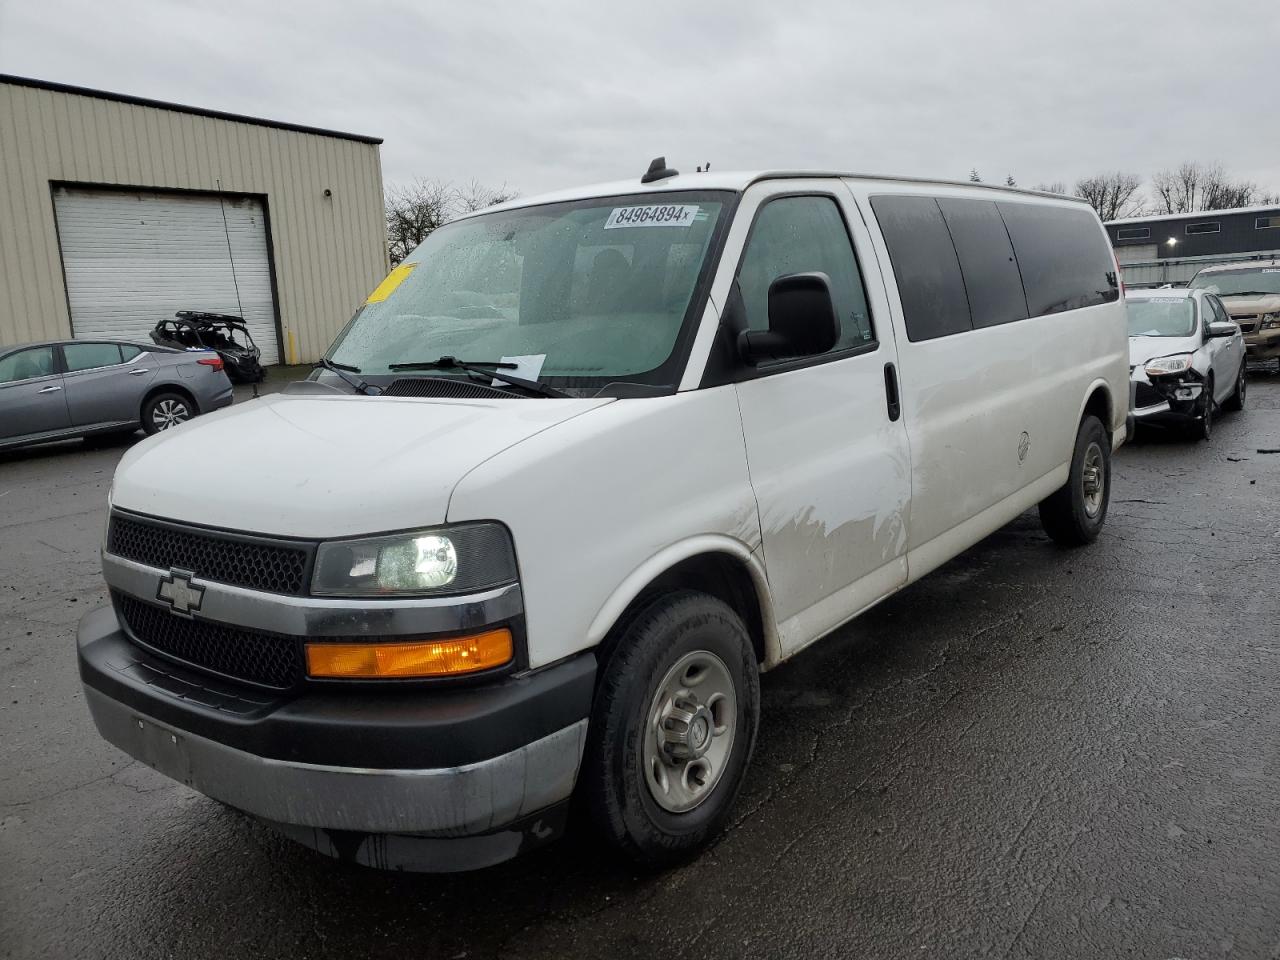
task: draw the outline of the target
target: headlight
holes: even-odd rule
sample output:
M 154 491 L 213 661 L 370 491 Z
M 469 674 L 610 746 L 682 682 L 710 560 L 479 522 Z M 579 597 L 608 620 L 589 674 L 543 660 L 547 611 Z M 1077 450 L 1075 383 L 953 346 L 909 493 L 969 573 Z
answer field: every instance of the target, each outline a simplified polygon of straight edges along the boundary
M 1192 368 L 1192 354 L 1182 354 L 1149 360 L 1145 365 L 1145 370 L 1148 376 L 1160 376 L 1185 372 Z
M 1267 329 L 1280 328 L 1280 313 L 1269 313 L 1262 316 L 1260 324 L 1260 329 Z
M 311 590 L 314 595 L 363 597 L 473 593 L 516 582 L 517 576 L 513 546 L 507 529 L 498 523 L 473 523 L 363 539 L 322 542 L 318 549 Z

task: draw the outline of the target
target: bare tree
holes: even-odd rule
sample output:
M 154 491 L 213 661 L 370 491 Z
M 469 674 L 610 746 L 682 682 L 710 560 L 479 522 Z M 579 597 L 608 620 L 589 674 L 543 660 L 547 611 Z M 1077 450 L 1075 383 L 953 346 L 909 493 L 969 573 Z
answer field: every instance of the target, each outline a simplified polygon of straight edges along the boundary
M 387 188 L 385 202 L 389 257 L 393 265 L 399 264 L 405 257 L 435 230 L 451 218 L 452 188 L 438 180 L 419 178 L 411 182 Z
M 1248 206 L 1258 201 L 1266 202 L 1257 184 L 1249 181 L 1229 180 L 1220 163 L 1204 164 L 1186 161 L 1173 170 L 1164 170 L 1156 174 L 1152 180 L 1155 196 L 1161 212 L 1170 214 Z
M 976 168 L 972 168 L 968 179 L 971 182 L 983 182 Z
M 385 199 L 389 259 L 393 265 L 398 264 L 436 229 L 455 218 L 517 197 L 518 193 L 504 185 L 499 188 L 490 188 L 474 180 L 460 186 L 434 179 L 419 178 L 409 183 L 387 188 Z
M 515 199 L 519 196 L 519 192 L 509 189 L 505 182 L 501 187 L 495 188 L 486 186 L 473 179 L 467 183 L 458 187 L 453 191 L 455 211 L 459 214 L 473 212 Z
M 1017 185 L 1015 179 L 1012 174 L 1008 174 L 1006 178 L 1006 186 L 1011 187 L 1016 187 Z
M 1038 183 L 1031 189 L 1041 192 L 1065 195 L 1069 192 L 1066 185 L 1063 181 L 1057 181 L 1050 183 Z
M 1141 212 L 1141 196 L 1136 196 L 1143 180 L 1137 175 L 1117 171 L 1095 175 L 1076 182 L 1075 194 L 1090 203 L 1103 221 L 1136 215 Z

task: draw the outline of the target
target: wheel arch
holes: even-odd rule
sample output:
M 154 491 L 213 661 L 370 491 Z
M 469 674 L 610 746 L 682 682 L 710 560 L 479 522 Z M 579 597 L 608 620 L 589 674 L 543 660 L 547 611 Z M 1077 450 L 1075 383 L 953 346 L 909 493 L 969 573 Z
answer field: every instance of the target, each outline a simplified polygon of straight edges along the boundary
M 1102 423 L 1107 434 L 1110 439 L 1115 432 L 1114 403 L 1110 387 L 1106 380 L 1099 378 L 1093 382 L 1085 393 L 1077 419 L 1077 425 L 1088 415 L 1095 415 Z
M 758 662 L 767 668 L 781 660 L 780 646 L 767 578 L 762 563 L 742 542 L 724 535 L 701 535 L 669 546 L 648 559 L 621 582 L 597 613 L 588 631 L 588 643 L 606 647 L 620 636 L 630 619 L 654 597 L 661 593 L 681 589 L 699 590 L 723 600 L 741 616 L 750 634 Z
M 149 387 L 143 396 L 139 408 L 139 420 L 142 421 L 144 412 L 148 404 L 158 395 L 166 392 L 179 394 L 191 404 L 193 411 L 193 415 L 197 415 L 201 412 L 199 403 L 191 390 L 176 382 L 168 381 L 159 384 L 155 384 Z

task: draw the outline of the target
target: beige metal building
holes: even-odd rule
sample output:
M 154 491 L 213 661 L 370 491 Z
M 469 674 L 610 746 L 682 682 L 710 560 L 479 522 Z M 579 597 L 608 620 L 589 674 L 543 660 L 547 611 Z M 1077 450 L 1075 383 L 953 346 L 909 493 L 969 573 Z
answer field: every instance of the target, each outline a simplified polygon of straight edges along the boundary
M 108 337 L 145 341 L 156 322 L 184 308 L 244 316 L 266 363 L 315 361 L 388 269 L 379 148 L 380 140 L 0 74 L 0 345 L 70 337 Z

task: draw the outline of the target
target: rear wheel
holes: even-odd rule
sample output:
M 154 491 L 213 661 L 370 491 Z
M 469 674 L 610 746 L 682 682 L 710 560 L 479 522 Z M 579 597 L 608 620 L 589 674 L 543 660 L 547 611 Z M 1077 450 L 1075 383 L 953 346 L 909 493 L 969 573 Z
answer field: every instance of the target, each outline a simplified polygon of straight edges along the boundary
M 679 861 L 704 845 L 720 830 L 739 791 L 752 750 L 759 716 L 759 680 L 754 650 L 741 618 L 724 602 L 703 593 L 681 591 L 656 600 L 637 615 L 619 639 L 607 661 L 594 704 L 582 774 L 582 787 L 595 824 L 608 842 L 636 862 L 655 866 Z
M 1223 409 L 1231 411 L 1241 411 L 1245 408 L 1247 385 L 1247 364 L 1242 358 L 1234 392 L 1223 404 Z
M 1038 505 L 1043 528 L 1054 541 L 1065 546 L 1079 546 L 1092 542 L 1101 530 L 1109 503 L 1110 486 L 1111 444 L 1103 425 L 1095 416 L 1088 415 L 1080 422 L 1067 482 Z
M 146 433 L 151 434 L 170 429 L 192 418 L 195 414 L 194 404 L 187 397 L 175 392 L 161 392 L 150 398 L 144 405 L 142 413 L 142 424 Z

